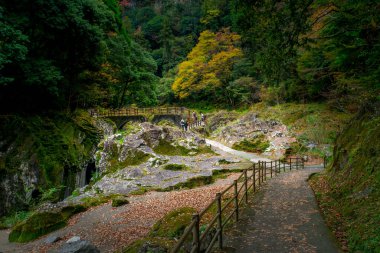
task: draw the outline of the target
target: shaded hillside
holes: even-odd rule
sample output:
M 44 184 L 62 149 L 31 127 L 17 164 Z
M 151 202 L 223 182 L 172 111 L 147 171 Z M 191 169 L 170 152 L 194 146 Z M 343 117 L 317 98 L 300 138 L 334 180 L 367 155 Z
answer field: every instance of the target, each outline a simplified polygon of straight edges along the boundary
M 337 138 L 332 161 L 326 173 L 313 179 L 312 183 L 317 194 L 318 199 L 327 219 L 327 221 L 343 244 L 347 244 L 347 249 L 351 252 L 380 252 L 380 246 L 380 148 L 380 101 L 365 104 L 357 115 L 347 126 Z

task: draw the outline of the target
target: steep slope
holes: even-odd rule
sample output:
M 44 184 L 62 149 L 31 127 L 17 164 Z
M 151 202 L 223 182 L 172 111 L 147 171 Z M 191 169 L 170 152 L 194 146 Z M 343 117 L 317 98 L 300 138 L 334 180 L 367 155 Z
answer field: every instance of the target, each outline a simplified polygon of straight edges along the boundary
M 326 173 L 316 177 L 311 181 L 322 209 L 326 216 L 327 222 L 348 251 L 353 252 L 380 252 L 380 246 L 380 162 L 380 101 L 373 101 L 364 105 L 358 114 L 347 126 L 337 138 L 332 161 Z

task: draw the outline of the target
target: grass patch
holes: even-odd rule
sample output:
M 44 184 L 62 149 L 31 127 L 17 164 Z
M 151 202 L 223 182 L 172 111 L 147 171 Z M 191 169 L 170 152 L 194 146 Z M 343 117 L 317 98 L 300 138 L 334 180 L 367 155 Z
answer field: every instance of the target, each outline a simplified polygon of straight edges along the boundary
M 187 166 L 183 164 L 168 164 L 164 166 L 163 169 L 167 170 L 176 171 L 182 171 L 191 169 Z
M 265 151 L 270 145 L 269 141 L 267 141 L 263 135 L 261 135 L 256 138 L 250 139 L 245 139 L 240 142 L 234 143 L 232 147 L 234 149 L 248 152 L 261 153 Z

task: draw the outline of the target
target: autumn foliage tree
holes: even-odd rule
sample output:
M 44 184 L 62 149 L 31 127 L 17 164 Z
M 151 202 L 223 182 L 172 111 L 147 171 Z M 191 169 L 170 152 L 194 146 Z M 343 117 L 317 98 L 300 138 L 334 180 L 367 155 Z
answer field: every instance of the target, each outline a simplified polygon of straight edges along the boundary
M 174 92 L 181 100 L 188 99 L 204 99 L 219 103 L 227 102 L 224 95 L 227 86 L 231 80 L 231 76 L 234 64 L 244 55 L 239 47 L 240 41 L 240 36 L 228 29 L 223 29 L 218 32 L 214 32 L 207 30 L 202 32 L 199 38 L 199 42 L 188 55 L 187 60 L 181 63 L 178 68 L 178 74 L 173 84 L 172 88 Z

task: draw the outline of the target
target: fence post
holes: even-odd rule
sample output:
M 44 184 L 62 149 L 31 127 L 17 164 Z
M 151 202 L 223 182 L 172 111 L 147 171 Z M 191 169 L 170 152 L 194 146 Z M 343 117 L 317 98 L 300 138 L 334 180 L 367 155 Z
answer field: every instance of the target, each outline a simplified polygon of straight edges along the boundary
M 234 197 L 235 213 L 235 221 L 238 222 L 239 216 L 238 198 L 238 187 L 237 180 L 234 180 Z
M 264 179 L 266 182 L 267 178 L 267 162 L 265 162 L 264 165 Z
M 256 190 L 256 165 L 254 162 L 253 167 L 253 191 L 255 194 Z
M 199 223 L 200 217 L 199 219 L 199 214 L 193 214 L 192 219 L 195 220 L 195 225 L 194 225 L 192 233 L 193 233 L 193 237 L 192 248 L 196 247 L 195 248 L 195 252 L 199 253 L 200 251 L 200 242 Z
M 302 169 L 304 169 L 304 159 L 302 157 L 301 160 L 302 158 L 301 163 Z
M 270 173 L 272 179 L 273 176 L 273 163 L 271 160 L 270 164 L 271 168 L 270 169 Z
M 290 158 L 290 172 L 292 169 L 292 158 Z
M 244 180 L 245 196 L 245 201 L 247 205 L 248 202 L 248 179 L 247 170 L 244 170 Z
M 223 247 L 223 240 L 222 223 L 222 210 L 221 197 L 221 193 L 217 193 L 216 195 L 217 201 L 218 215 L 218 219 L 217 223 L 219 232 L 218 237 L 219 249 L 222 249 Z

